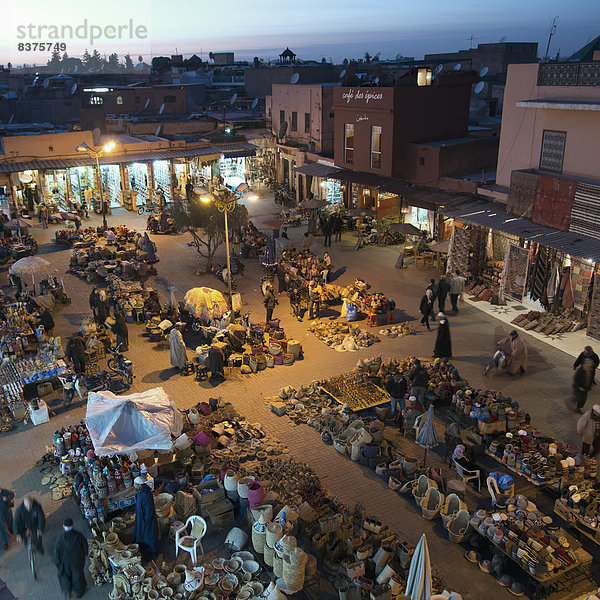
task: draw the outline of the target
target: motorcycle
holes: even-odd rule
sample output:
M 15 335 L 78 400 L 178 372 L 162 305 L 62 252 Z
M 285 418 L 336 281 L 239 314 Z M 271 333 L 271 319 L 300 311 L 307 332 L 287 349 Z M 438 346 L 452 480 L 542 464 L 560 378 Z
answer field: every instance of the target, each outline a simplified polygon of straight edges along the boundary
M 508 368 L 510 365 L 510 357 L 506 355 L 504 351 L 499 347 L 497 347 L 496 351 L 488 364 L 483 371 L 483 375 L 487 376 L 490 370 L 495 367 L 501 370 Z
M 222 264 L 218 266 L 220 267 L 216 267 L 213 273 L 215 277 L 221 281 L 226 285 L 228 285 L 228 270 L 226 264 Z M 236 290 L 236 285 L 234 280 L 232 277 L 231 282 L 231 288 Z M 232 269 L 233 272 L 233 266 Z
M 125 358 L 125 356 L 119 351 L 120 345 L 116 347 L 111 347 L 109 351 L 112 357 L 108 359 L 107 364 L 108 368 L 122 377 L 124 383 L 129 387 L 133 384 L 134 375 L 133 374 L 133 364 L 131 360 Z
M 82 376 L 72 373 L 68 373 L 63 376 L 57 376 L 63 388 L 64 407 L 68 409 L 72 402 L 76 393 L 82 401 L 85 398 L 81 389 L 81 384 Z

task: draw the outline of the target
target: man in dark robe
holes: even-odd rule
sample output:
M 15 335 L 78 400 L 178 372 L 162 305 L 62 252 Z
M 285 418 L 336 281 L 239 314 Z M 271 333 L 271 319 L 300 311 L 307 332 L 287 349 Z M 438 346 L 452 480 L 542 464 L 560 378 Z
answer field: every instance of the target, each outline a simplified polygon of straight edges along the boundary
M 10 535 L 13 530 L 12 499 L 14 495 L 10 490 L 1 489 L 0 492 L 0 548 L 7 550 L 10 542 Z
M 124 352 L 128 350 L 128 327 L 124 315 L 121 311 L 117 311 L 115 317 L 115 323 L 113 326 L 113 331 L 116 336 L 116 342 L 117 346 L 120 346 L 120 351 Z
M 75 336 L 68 341 L 66 346 L 65 353 L 66 358 L 72 362 L 75 373 L 83 373 L 85 369 L 86 358 L 85 353 L 86 347 L 82 332 L 77 332 Z
M 151 490 L 142 477 L 136 477 L 134 484 L 137 492 L 136 501 L 136 510 L 133 535 L 133 539 L 135 543 L 139 544 L 143 559 L 148 560 L 156 553 L 158 541 L 158 523 L 154 505 L 153 495 Z
M 444 358 L 453 356 L 452 355 L 450 333 L 448 320 L 442 312 L 438 313 L 439 323 L 433 356 L 436 358 Z
M 82 597 L 86 588 L 86 581 L 84 571 L 85 562 L 88 551 L 88 543 L 83 534 L 74 529 L 72 519 L 68 518 L 63 523 L 63 532 L 57 540 L 54 548 L 53 557 L 53 563 L 57 567 L 60 586 L 66 598 L 70 598 L 73 590 L 78 598 Z

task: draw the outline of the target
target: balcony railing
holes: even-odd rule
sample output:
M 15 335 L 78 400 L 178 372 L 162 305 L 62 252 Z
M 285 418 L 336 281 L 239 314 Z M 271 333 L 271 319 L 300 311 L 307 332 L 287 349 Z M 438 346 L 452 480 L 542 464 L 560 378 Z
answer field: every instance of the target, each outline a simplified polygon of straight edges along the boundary
M 592 63 L 543 63 L 539 65 L 537 86 L 600 86 L 600 62 L 594 62 Z

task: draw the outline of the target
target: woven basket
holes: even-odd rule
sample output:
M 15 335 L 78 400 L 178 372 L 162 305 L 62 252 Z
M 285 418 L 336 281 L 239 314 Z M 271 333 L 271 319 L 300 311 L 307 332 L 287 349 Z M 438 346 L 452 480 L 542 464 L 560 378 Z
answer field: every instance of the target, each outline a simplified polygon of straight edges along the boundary
M 317 571 L 317 558 L 311 554 L 307 554 L 307 559 L 305 567 L 305 577 L 311 577 L 315 575 Z
M 264 549 L 266 540 L 266 535 L 256 532 L 253 527 L 252 532 L 252 543 L 254 548 L 257 553 L 262 554 L 264 553 Z
M 274 553 L 273 564 L 273 571 L 276 577 L 280 578 L 283 577 L 283 558 L 279 558 L 276 553 L 275 555 Z
M 275 355 L 276 355 L 282 352 L 281 344 L 271 341 L 269 345 L 269 350 L 270 354 Z
M 269 545 L 265 545 L 264 548 L 264 560 L 267 565 L 271 567 L 273 567 L 274 563 L 275 552 L 273 548 L 268 546 Z
M 268 354 L 267 356 L 266 354 L 266 364 L 267 368 L 273 368 L 274 366 L 274 357 L 272 354 Z
M 283 562 L 283 581 L 286 588 L 295 591 L 302 589 L 304 584 L 305 572 L 305 568 L 307 557 L 303 550 L 299 548 L 294 548 L 289 555 L 285 555 Z
M 283 365 L 285 366 L 289 366 L 293 365 L 294 361 L 294 355 L 289 353 L 287 353 L 283 355 Z
M 278 523 L 271 522 L 267 525 L 266 538 L 266 544 L 269 548 L 273 548 L 275 544 L 283 535 L 282 526 Z

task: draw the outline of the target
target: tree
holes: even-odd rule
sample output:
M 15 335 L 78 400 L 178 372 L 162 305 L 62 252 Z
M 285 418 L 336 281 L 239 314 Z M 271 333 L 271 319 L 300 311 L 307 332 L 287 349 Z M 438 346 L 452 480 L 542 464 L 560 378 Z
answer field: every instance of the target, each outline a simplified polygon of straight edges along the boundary
M 369 53 L 367 52 L 365 52 L 364 57 L 364 61 L 368 63 L 371 61 L 371 57 Z
M 219 211 L 214 202 L 208 203 L 201 203 L 193 193 L 190 199 L 175 198 L 171 210 L 171 214 L 178 229 L 192 234 L 192 241 L 199 255 L 206 260 L 205 269 L 207 273 L 212 271 L 214 257 L 217 250 L 225 241 L 225 231 L 224 214 Z M 238 204 L 234 210 L 228 214 L 228 226 L 230 231 L 246 223 L 248 215 L 246 207 Z
M 143 57 L 144 56 L 140 55 L 138 57 L 138 63 L 143 63 Z
M 52 70 L 57 70 L 60 66 L 60 55 L 59 51 L 55 48 L 52 52 L 51 58 L 52 59 L 47 62 L 48 67 Z
M 111 72 L 115 72 L 120 70 L 120 66 L 117 53 L 113 53 L 109 55 L 109 56 L 107 65 Z
M 83 62 L 87 70 L 91 67 L 91 63 L 92 57 L 86 48 L 82 57 Z
M 134 66 L 130 55 L 128 54 L 124 56 L 125 64 L 125 70 L 130 71 L 134 70 Z

